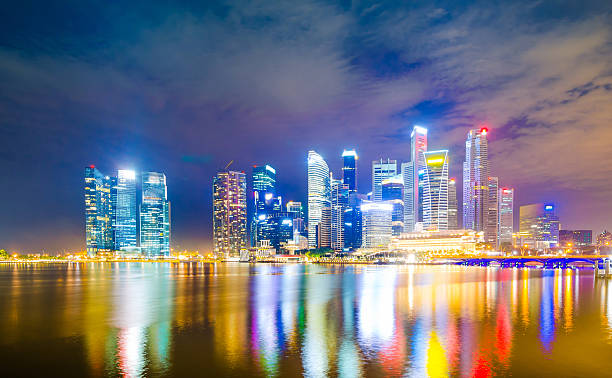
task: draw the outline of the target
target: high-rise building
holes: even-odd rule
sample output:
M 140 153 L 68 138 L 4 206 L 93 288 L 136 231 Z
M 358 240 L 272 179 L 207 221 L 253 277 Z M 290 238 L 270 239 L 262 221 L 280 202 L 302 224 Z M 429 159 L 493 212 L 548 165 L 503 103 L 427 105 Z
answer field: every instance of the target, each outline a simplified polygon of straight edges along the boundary
M 94 256 L 101 251 L 105 252 L 114 250 L 114 203 L 111 196 L 116 179 L 106 176 L 93 166 L 85 168 L 85 206 L 86 240 L 86 248 L 88 255 Z
M 267 165 L 254 166 L 252 174 L 253 190 L 253 206 L 250 231 L 251 237 L 251 245 L 255 247 L 259 241 L 265 239 L 264 234 L 272 231 L 268 229 L 267 219 L 274 213 L 282 211 L 280 198 L 276 196 L 276 172 L 274 168 L 266 164 Z
M 564 247 L 575 248 L 588 247 L 593 244 L 592 230 L 559 230 L 559 240 L 560 246 Z
M 423 225 L 426 230 L 437 230 L 439 231 L 448 230 L 448 150 L 440 150 L 438 151 L 429 151 L 423 153 L 425 160 L 425 172 L 422 179 L 423 193 Z
M 247 231 L 246 178 L 244 172 L 228 171 L 218 172 L 213 181 L 213 238 L 214 252 L 217 256 L 228 257 L 239 257 L 241 249 L 246 248 L 247 238 Z
M 415 225 L 420 222 L 424 222 L 424 214 L 423 193 L 424 189 L 423 184 L 423 176 L 426 170 L 426 164 L 424 154 L 427 151 L 428 147 L 427 137 L 428 131 L 427 129 L 419 126 L 414 126 L 411 136 L 411 161 L 413 164 L 413 176 L 414 178 L 412 187 L 413 189 L 413 202 L 412 206 L 414 213 L 414 219 Z
M 415 196 L 414 191 L 415 178 L 414 175 L 414 166 L 413 162 L 401 163 L 401 173 L 404 185 L 404 232 L 413 232 L 416 223 L 414 205 Z
M 386 161 L 382 159 L 372 162 L 372 201 L 382 201 L 382 190 L 381 185 L 383 180 L 390 178 L 397 175 L 397 161 L 395 160 L 387 159 Z
M 489 192 L 488 181 L 489 174 L 488 155 L 488 146 L 487 137 L 488 129 L 482 128 L 479 130 L 470 130 L 466 142 L 466 159 L 463 165 L 463 228 L 474 230 L 480 232 L 486 230 L 488 223 L 488 197 Z
M 305 223 L 304 212 L 303 207 L 301 202 L 295 201 L 289 201 L 286 205 L 286 209 L 288 214 L 290 215 L 293 220 L 293 227 L 294 231 L 297 231 L 300 235 L 304 236 L 305 228 Z
M 366 195 L 355 193 L 349 193 L 349 205 L 344 213 L 344 233 L 345 249 L 352 250 L 359 249 L 362 245 L 362 219 L 361 204 L 366 199 Z
M 320 221 L 316 225 L 317 248 L 331 248 L 331 234 L 332 212 L 331 207 L 328 206 L 321 209 L 321 217 Z
M 141 188 L 142 192 L 140 208 L 140 243 L 141 253 L 148 257 L 166 257 L 170 255 L 170 220 L 169 205 L 167 194 L 166 176 L 162 173 L 152 172 L 143 172 L 141 175 Z
M 318 243 L 317 233 L 317 229 L 321 221 L 323 208 L 330 208 L 331 204 L 330 195 L 330 173 L 328 165 L 321 155 L 311 150 L 308 154 L 308 242 L 310 248 L 316 248 Z
M 525 205 L 520 207 L 520 233 L 523 243 L 532 248 L 544 249 L 557 246 L 559 242 L 559 234 L 560 224 L 559 219 L 555 214 L 554 204 L 544 204 L 540 203 L 538 204 Z
M 395 236 L 403 232 L 404 228 L 404 182 L 401 174 L 383 180 L 381 184 L 382 192 L 382 200 L 388 202 L 392 203 L 393 207 L 392 218 L 392 234 Z
M 363 240 L 362 247 L 367 248 L 386 248 L 391 240 L 392 234 L 392 222 L 393 204 L 386 201 L 363 201 L 361 205 L 362 219 L 362 234 Z
M 498 221 L 499 223 L 498 209 L 499 205 L 498 200 L 499 180 L 498 177 L 488 177 L 488 186 L 489 190 L 488 197 L 487 226 L 485 230 L 485 242 L 490 244 L 493 246 L 499 246 L 498 237 Z
M 342 178 L 342 182 L 347 185 L 350 192 L 356 192 L 357 188 L 357 178 L 356 161 L 358 160 L 358 156 L 355 150 L 354 149 L 350 150 L 344 150 L 342 155 L 343 161 L 343 165 L 342 172 L 343 176 Z
M 344 230 L 345 232 L 344 223 L 344 211 L 348 208 L 349 198 L 349 188 L 348 184 L 344 184 L 341 180 L 337 180 L 331 179 L 331 231 L 330 229 L 331 236 L 331 248 L 336 251 L 342 251 L 344 247 Z
M 138 234 L 136 184 L 136 173 L 132 170 L 119 170 L 117 179 L 116 192 L 115 225 L 115 246 L 116 250 L 134 252 L 138 246 Z
M 500 188 L 498 192 L 498 236 L 499 247 L 504 243 L 512 243 L 513 229 L 513 217 L 514 189 L 510 188 Z
M 451 178 L 448 182 L 448 230 L 457 230 L 460 228 L 458 222 L 458 206 L 457 195 L 456 182 L 455 178 Z

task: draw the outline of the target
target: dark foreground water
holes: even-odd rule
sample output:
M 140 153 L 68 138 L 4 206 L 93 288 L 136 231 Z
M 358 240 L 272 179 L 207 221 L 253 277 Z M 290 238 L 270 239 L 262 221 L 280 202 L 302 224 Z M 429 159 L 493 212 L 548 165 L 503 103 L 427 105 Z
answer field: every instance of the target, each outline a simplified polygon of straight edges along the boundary
M 594 279 L 592 271 L 484 268 L 445 266 L 344 266 L 240 264 L 89 263 L 85 264 L 48 264 L 0 265 L 0 376 L 100 376 L 104 375 L 189 376 L 364 376 L 400 375 L 419 376 L 610 376 L 612 372 L 612 280 Z

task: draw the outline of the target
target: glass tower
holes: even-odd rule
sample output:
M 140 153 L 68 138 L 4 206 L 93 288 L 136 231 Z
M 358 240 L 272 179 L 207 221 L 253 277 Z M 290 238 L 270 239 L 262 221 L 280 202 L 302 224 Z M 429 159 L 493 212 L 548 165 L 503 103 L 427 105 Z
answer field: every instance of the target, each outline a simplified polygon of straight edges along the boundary
M 488 224 L 488 199 L 489 195 L 488 176 L 489 178 L 487 128 L 469 131 L 466 143 L 466 159 L 463 165 L 463 228 L 478 231 L 485 231 Z
M 247 238 L 247 234 L 246 230 L 247 224 L 246 183 L 246 177 L 244 172 L 227 171 L 217 173 L 213 181 L 213 239 L 214 253 L 220 257 L 239 257 L 241 249 L 246 248 Z
M 84 187 L 85 191 L 86 250 L 89 256 L 94 256 L 100 251 L 112 251 L 114 247 L 114 203 L 112 199 L 112 192 L 115 179 L 110 177 L 104 176 L 95 166 L 85 167 Z
M 414 186 L 415 182 L 414 173 L 414 166 L 413 162 L 401 163 L 401 174 L 403 179 L 404 185 L 404 232 L 413 232 L 416 222 L 415 218 L 414 203 Z
M 322 213 L 324 208 L 330 208 L 331 204 L 330 193 L 330 170 L 325 160 L 317 153 L 311 150 L 308 154 L 308 242 L 310 248 L 317 248 L 317 229 L 322 219 Z
M 499 205 L 498 200 L 499 181 L 498 177 L 489 177 L 488 180 L 488 199 L 487 226 L 485 230 L 485 242 L 489 243 L 493 246 L 499 246 L 498 237 L 498 223 L 499 219 L 498 210 Z
M 499 244 L 506 243 L 512 243 L 513 229 L 513 211 L 514 189 L 510 188 L 499 188 L 498 199 L 499 206 L 498 211 L 499 223 L 498 221 Z
M 438 151 L 431 151 L 423 153 L 425 160 L 426 166 L 423 178 L 423 220 L 424 228 L 432 230 L 448 230 L 448 150 L 440 150 Z
M 140 206 L 140 242 L 141 252 L 148 257 L 166 257 L 170 255 L 170 223 L 169 206 L 167 195 L 166 177 L 163 173 L 149 172 L 144 172 L 141 176 L 141 180 L 142 200 Z
M 454 178 L 450 178 L 448 186 L 448 200 L 449 204 L 448 211 L 448 226 L 449 230 L 455 230 L 459 229 L 458 220 L 458 206 L 456 185 L 456 181 Z
M 424 221 L 423 188 L 423 177 L 426 167 L 424 154 L 427 150 L 428 146 L 427 139 L 428 129 L 418 126 L 414 126 L 411 136 L 411 161 L 413 164 L 413 202 L 412 207 L 414 214 L 414 220 L 415 224 Z
M 260 240 L 271 240 L 265 235 L 271 233 L 273 228 L 268 227 L 267 220 L 273 213 L 282 211 L 282 205 L 280 197 L 276 197 L 276 172 L 274 168 L 266 164 L 267 165 L 254 166 L 252 174 L 253 186 L 253 209 L 251 221 L 251 246 L 256 247 Z
M 392 233 L 392 222 L 393 204 L 387 201 L 380 201 L 376 202 L 370 201 L 363 201 L 361 205 L 363 231 L 362 232 L 363 242 L 362 246 L 366 248 L 383 248 L 387 247 L 391 239 Z
M 357 189 L 356 162 L 358 158 L 356 151 L 354 150 L 344 150 L 342 155 L 343 161 L 343 166 L 342 170 L 343 176 L 342 182 L 347 185 L 350 192 L 356 192 Z
M 381 184 L 382 192 L 382 200 L 392 203 L 393 207 L 392 220 L 392 227 L 393 235 L 399 235 L 404 229 L 404 184 L 402 175 L 399 175 L 383 180 Z
M 119 170 L 118 173 L 116 190 L 115 227 L 115 248 L 118 250 L 132 250 L 138 246 L 137 217 L 136 184 L 136 175 L 134 171 L 130 170 Z
M 385 160 L 381 159 L 372 162 L 372 201 L 382 201 L 382 187 L 381 187 L 383 180 L 390 178 L 397 175 L 397 161 L 389 159 Z

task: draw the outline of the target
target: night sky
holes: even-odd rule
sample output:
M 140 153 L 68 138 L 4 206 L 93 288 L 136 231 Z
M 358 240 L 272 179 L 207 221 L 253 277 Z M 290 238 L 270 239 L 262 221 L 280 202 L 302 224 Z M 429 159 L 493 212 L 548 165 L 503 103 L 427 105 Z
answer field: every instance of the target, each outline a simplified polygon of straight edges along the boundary
M 563 228 L 587 228 L 598 232 L 612 225 L 612 1 L 590 1 L 424 2 L 400 6 L 397 2 L 247 1 L 208 3 L 105 1 L 15 2 L 0 9 L 0 248 L 22 252 L 84 249 L 83 168 L 92 163 L 108 175 L 120 168 L 166 172 L 172 209 L 173 243 L 181 248 L 209 248 L 212 230 L 211 189 L 213 174 L 234 159 L 232 168 L 250 173 L 252 165 L 269 163 L 276 168 L 282 197 L 306 202 L 306 154 L 312 148 L 322 154 L 339 177 L 343 148 L 356 148 L 360 156 L 358 171 L 360 192 L 371 191 L 370 162 L 381 157 L 409 161 L 410 130 L 415 123 L 429 128 L 429 149 L 449 148 L 452 160 L 451 175 L 460 179 L 465 137 L 470 128 L 488 125 L 491 174 L 500 177 L 500 185 L 516 187 L 515 205 L 547 201 L 557 202 Z

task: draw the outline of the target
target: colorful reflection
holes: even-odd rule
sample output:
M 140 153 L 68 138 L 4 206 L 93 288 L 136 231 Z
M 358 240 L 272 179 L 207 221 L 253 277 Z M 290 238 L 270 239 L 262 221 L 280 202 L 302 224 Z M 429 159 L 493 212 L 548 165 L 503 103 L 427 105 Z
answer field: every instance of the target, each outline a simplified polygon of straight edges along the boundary
M 197 264 L 92 263 L 88 264 L 47 264 L 0 265 L 0 359 L 8 369 L 6 375 L 42 375 L 48 370 L 73 375 L 176 376 L 195 375 L 234 376 L 471 376 L 526 375 L 537 364 L 539 376 L 598 375 L 612 366 L 607 356 L 612 355 L 612 283 L 594 278 L 591 270 L 506 269 L 446 266 L 339 266 L 287 264 Z M 39 363 L 14 364 L 26 357 Z

